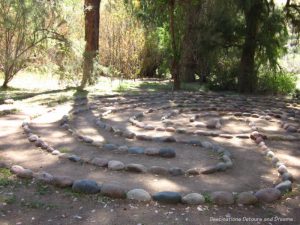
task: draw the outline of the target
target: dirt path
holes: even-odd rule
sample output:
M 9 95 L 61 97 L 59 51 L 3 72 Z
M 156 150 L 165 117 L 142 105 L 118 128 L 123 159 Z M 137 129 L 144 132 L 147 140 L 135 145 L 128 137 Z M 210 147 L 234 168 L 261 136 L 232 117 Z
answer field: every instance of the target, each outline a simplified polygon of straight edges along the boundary
M 87 225 L 92 224 L 121 224 L 179 224 L 261 224 L 290 224 L 295 225 L 300 223 L 300 208 L 299 185 L 295 183 L 295 190 L 291 196 L 287 196 L 275 204 L 253 206 L 249 207 L 239 206 L 222 207 L 209 204 L 201 206 L 173 205 L 162 205 L 152 202 L 147 204 L 135 203 L 124 200 L 117 200 L 107 199 L 99 195 L 90 196 L 75 194 L 69 191 L 18 179 L 13 176 L 8 184 L 0 186 L 0 225 L 20 224 L 41 225 L 48 224 L 52 225 L 79 224 Z M 260 161 L 259 156 L 245 142 L 244 146 L 250 152 L 235 150 L 236 164 L 236 169 L 225 174 L 207 178 L 211 182 L 201 183 L 201 178 L 190 181 L 185 178 L 158 178 L 152 175 L 135 175 L 127 173 L 113 172 L 85 165 L 78 165 L 39 150 L 32 144 L 27 141 L 20 126 L 25 118 L 29 115 L 44 112 L 45 116 L 37 119 L 34 124 L 33 129 L 57 148 L 67 148 L 73 153 L 89 156 L 103 155 L 107 157 L 113 157 L 126 162 L 138 161 L 144 164 L 153 164 L 152 159 L 145 157 L 132 157 L 116 154 L 110 154 L 78 142 L 71 137 L 63 130 L 58 128 L 58 121 L 62 113 L 69 110 L 70 106 L 64 106 L 57 112 L 46 113 L 47 109 L 43 107 L 22 105 L 21 112 L 15 115 L 8 115 L 0 118 L 0 160 L 13 164 L 19 164 L 37 171 L 43 170 L 55 174 L 63 173 L 78 178 L 92 178 L 100 181 L 119 180 L 129 187 L 140 186 L 151 188 L 155 191 L 159 191 L 167 187 L 172 187 L 177 191 L 187 192 L 208 189 L 217 190 L 222 185 L 232 191 L 245 189 L 248 183 L 253 183 L 256 178 L 254 173 L 253 181 L 251 181 L 251 174 L 248 166 L 242 163 L 241 159 L 246 156 L 254 161 Z M 91 129 L 84 131 L 91 136 L 101 135 L 106 138 L 121 141 L 116 138 L 91 127 Z M 291 155 L 294 161 L 290 163 L 296 173 L 299 157 L 296 147 Z M 84 127 L 92 122 L 79 117 L 74 126 Z M 171 164 L 184 166 L 179 153 L 179 159 L 169 162 Z M 266 164 L 260 168 L 262 173 L 270 169 Z M 231 188 L 230 184 L 238 181 L 243 185 L 239 187 L 234 184 Z M 183 149 L 191 154 L 191 158 L 195 157 L 191 149 Z M 152 185 L 159 180 L 160 186 Z M 165 163 L 157 159 L 156 164 Z M 281 149 L 285 147 L 284 143 L 282 146 L 275 145 Z M 272 172 L 263 175 L 272 176 Z M 267 185 L 267 180 L 261 185 Z M 141 141 L 138 145 L 144 145 Z M 178 152 L 178 146 L 174 146 Z

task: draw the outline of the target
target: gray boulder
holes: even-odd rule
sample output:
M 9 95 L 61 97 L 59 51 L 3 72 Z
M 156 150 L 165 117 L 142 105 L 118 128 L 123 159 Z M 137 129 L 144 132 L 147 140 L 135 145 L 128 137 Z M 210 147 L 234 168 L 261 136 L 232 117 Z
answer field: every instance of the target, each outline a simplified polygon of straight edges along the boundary
M 180 194 L 181 193 L 175 192 L 171 192 L 165 191 L 167 192 L 161 192 L 155 193 L 152 197 L 154 201 L 162 202 L 163 203 L 174 204 L 179 203 L 181 202 L 181 198 L 182 198 Z
M 77 180 L 73 183 L 72 188 L 72 190 L 75 192 L 87 194 L 95 194 L 99 192 L 100 192 L 101 188 L 94 180 L 82 179 L 84 180 Z
M 271 203 L 277 200 L 281 197 L 281 193 L 278 189 L 274 188 L 264 188 L 266 189 L 262 189 L 256 192 L 255 195 L 259 201 L 266 203 Z

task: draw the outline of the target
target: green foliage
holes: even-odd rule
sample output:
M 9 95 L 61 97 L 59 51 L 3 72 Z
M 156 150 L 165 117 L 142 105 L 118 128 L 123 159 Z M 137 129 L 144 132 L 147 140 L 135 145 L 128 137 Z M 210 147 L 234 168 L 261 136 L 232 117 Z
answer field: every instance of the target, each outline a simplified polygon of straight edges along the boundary
M 279 71 L 268 69 L 270 68 L 265 68 L 260 71 L 260 75 L 258 81 L 258 91 L 263 93 L 276 94 L 289 94 L 294 92 L 296 88 L 296 76 L 293 74 L 280 70 Z
M 12 174 L 11 173 L 9 169 L 4 168 L 0 168 L 0 186 L 8 186 L 12 184 L 13 182 L 10 178 Z
M 257 22 L 255 40 L 255 60 L 253 77 L 258 76 L 259 81 L 257 89 L 262 92 L 281 93 L 286 93 L 294 89 L 292 76 L 282 72 L 269 72 L 280 70 L 282 63 L 284 69 L 294 68 L 289 72 L 299 73 L 299 37 L 290 31 L 297 31 L 296 26 L 299 20 L 297 8 L 299 4 L 297 2 L 288 8 L 275 5 L 273 0 L 200 0 L 182 1 L 176 0 L 174 10 L 175 37 L 176 47 L 172 46 L 170 31 L 171 0 L 109 0 L 101 2 L 100 47 L 99 55 L 94 61 L 93 81 L 100 81 L 100 75 L 108 77 L 112 80 L 116 78 L 134 79 L 138 77 L 148 77 L 171 78 L 172 62 L 176 62 L 184 82 L 194 80 L 185 78 L 191 75 L 204 82 L 204 86 L 214 90 L 237 90 L 237 80 L 240 70 L 242 53 L 247 35 L 247 15 L 254 5 L 259 11 L 256 18 L 249 18 Z M 78 0 L 53 1 L 41 0 L 28 0 L 24 1 L 10 0 L 0 0 L 0 72 L 4 73 L 9 82 L 16 73 L 24 68 L 37 69 L 59 75 L 61 84 L 65 85 L 78 86 L 82 75 L 83 66 L 84 38 L 84 18 L 83 7 L 84 1 Z M 123 82 L 110 87 L 115 91 L 122 92 L 135 89 L 139 84 L 131 84 Z M 160 85 L 150 83 L 150 90 L 171 89 L 169 83 Z M 61 98 L 48 102 L 49 107 L 70 100 L 62 95 Z M 287 60 L 280 60 L 288 51 L 290 55 Z M 294 60 L 291 55 L 291 49 L 298 54 Z M 192 89 L 200 89 L 204 87 L 197 84 Z M 4 98 L 5 92 L 0 91 L 0 98 Z M 10 39 L 9 47 L 6 43 L 6 36 Z M 191 88 L 190 84 L 183 84 L 184 88 Z M 289 30 L 289 22 L 295 26 Z
M 264 18 L 260 31 L 258 34 L 257 41 L 259 46 L 256 57 L 257 57 L 257 67 L 268 64 L 272 69 L 276 69 L 278 66 L 278 62 L 279 58 L 283 56 L 287 51 L 286 46 L 288 39 L 288 33 L 283 13 L 279 9 L 275 9 L 268 17 Z
M 58 206 L 54 204 L 45 203 L 45 202 L 38 200 L 31 200 L 29 201 L 21 201 L 21 206 L 24 207 L 31 209 L 46 209 L 46 210 L 58 208 Z
M 63 23 L 59 18 L 59 14 L 56 5 L 52 2 L 42 0 L 42 1 L 29 0 L 25 1 L 9 0 L 0 0 L 1 7 L 0 8 L 0 70 L 5 74 L 4 85 L 5 87 L 20 70 L 28 67 L 33 61 L 38 59 L 39 54 L 44 48 L 48 39 L 63 40 L 63 37 L 57 32 Z
M 237 50 L 233 48 L 231 48 L 226 51 L 220 52 L 220 50 L 218 55 L 214 59 L 214 63 L 211 67 L 211 73 L 209 77 L 208 78 L 207 82 L 209 89 L 220 91 L 226 91 L 224 90 L 232 91 L 236 91 L 237 89 L 237 83 L 238 69 L 239 59 L 237 56 Z
M 204 198 L 206 203 L 211 204 L 212 204 L 212 200 L 210 194 L 208 193 L 203 193 Z
M 69 153 L 71 150 L 67 147 L 62 147 L 58 149 L 60 150 L 59 151 L 62 153 Z
M 122 78 L 135 78 L 140 74 L 143 60 L 145 54 L 143 54 L 145 47 L 146 31 L 142 24 L 132 13 L 124 3 L 123 0 L 109 0 L 105 2 L 104 1 L 100 15 L 100 19 L 101 23 L 100 28 L 100 51 L 99 58 L 101 65 L 110 69 L 112 76 Z
M 16 203 L 17 199 L 15 195 L 14 194 L 10 196 L 9 196 L 5 199 L 5 203 L 10 204 L 10 205 Z
M 8 109 L 2 110 L 0 112 L 0 117 L 3 116 L 9 115 L 16 114 L 21 111 L 15 108 L 12 109 Z
M 40 195 L 45 195 L 50 193 L 51 191 L 48 185 L 46 185 L 40 182 L 39 181 L 36 185 L 36 192 Z

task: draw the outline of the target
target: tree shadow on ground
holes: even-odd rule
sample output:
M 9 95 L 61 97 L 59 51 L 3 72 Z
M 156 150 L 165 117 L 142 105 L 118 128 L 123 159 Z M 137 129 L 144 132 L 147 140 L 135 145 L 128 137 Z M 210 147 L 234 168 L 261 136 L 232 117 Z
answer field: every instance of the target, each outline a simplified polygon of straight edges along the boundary
M 69 87 L 65 89 L 61 89 L 53 90 L 38 92 L 30 91 L 25 89 L 13 88 L 10 87 L 5 89 L 4 88 L 0 88 L 0 104 L 3 104 L 5 99 L 11 98 L 15 100 L 23 100 L 37 96 L 47 94 L 61 93 L 72 90 L 77 90 L 77 88 L 75 87 Z

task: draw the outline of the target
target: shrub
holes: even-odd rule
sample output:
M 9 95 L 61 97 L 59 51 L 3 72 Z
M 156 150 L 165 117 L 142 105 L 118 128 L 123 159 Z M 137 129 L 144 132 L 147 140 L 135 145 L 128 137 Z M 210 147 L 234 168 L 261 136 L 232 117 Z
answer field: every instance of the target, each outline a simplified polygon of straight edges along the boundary
M 263 71 L 262 71 L 258 79 L 258 91 L 262 93 L 279 94 L 288 94 L 294 92 L 296 88 L 296 77 L 294 74 L 286 72 L 282 70 L 279 71 L 265 70 Z

